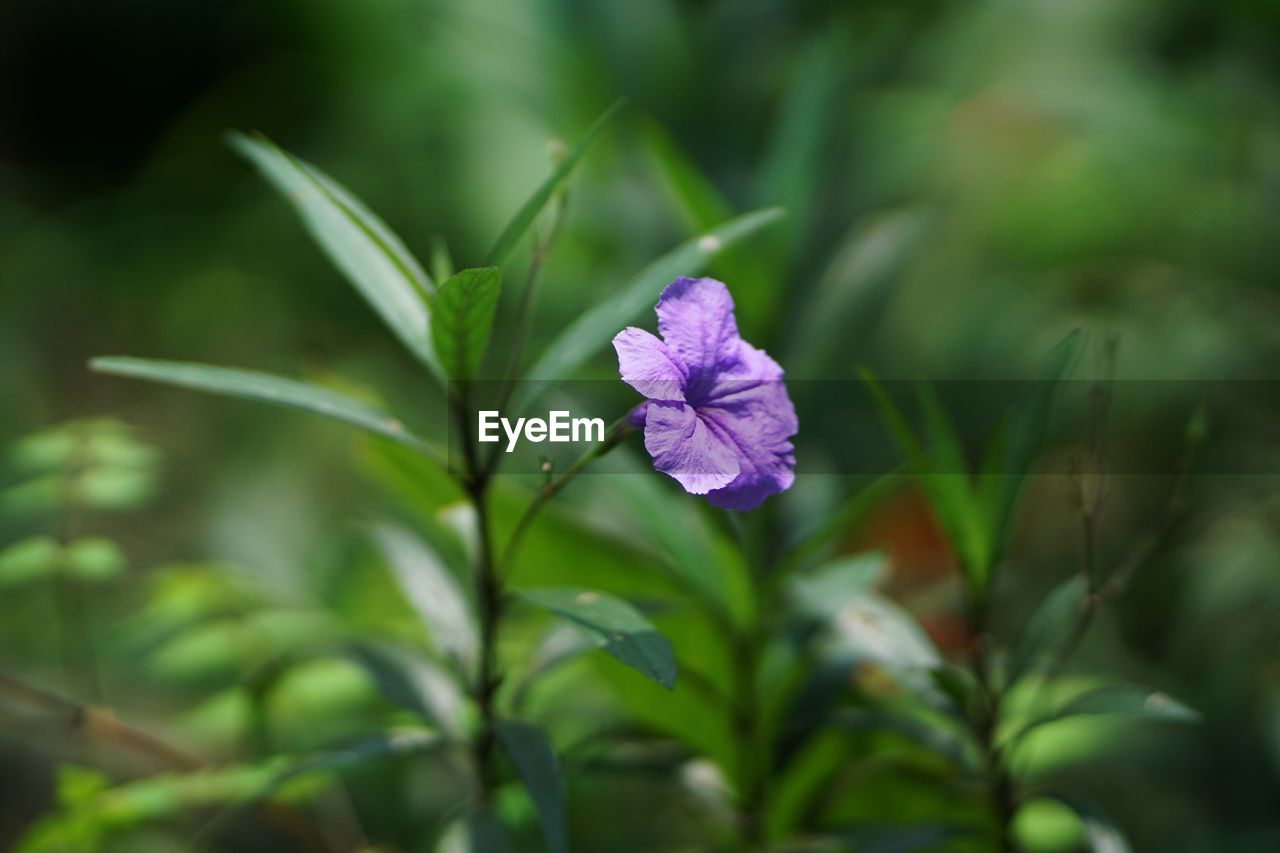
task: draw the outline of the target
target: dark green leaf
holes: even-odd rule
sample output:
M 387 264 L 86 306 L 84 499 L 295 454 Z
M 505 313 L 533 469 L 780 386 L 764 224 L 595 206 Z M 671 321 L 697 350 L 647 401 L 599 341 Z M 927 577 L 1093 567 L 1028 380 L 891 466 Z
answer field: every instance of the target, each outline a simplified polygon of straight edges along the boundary
M 312 412 L 342 421 L 425 452 L 432 452 L 427 443 L 408 432 L 400 421 L 381 411 L 337 392 L 305 383 L 253 371 L 191 363 L 154 360 L 129 357 L 99 357 L 90 361 L 91 369 L 101 373 L 148 380 L 222 395 L 245 398 Z
M 455 737 L 461 733 L 464 698 L 456 681 L 444 670 L 427 658 L 391 644 L 362 641 L 352 645 L 351 654 L 372 676 L 383 694 L 390 700 L 418 714 L 423 720 L 439 727 L 442 732 Z
M 860 372 L 891 438 L 897 446 L 945 533 L 971 586 L 979 590 L 987 583 L 990 565 L 990 552 L 977 500 L 963 467 L 958 441 L 931 392 L 922 391 L 921 400 L 931 444 L 927 449 L 916 436 L 899 409 L 869 370 L 862 368 Z
M 621 662 L 634 668 L 668 689 L 674 688 L 676 673 L 674 653 L 669 642 L 627 602 L 606 594 L 586 590 L 560 588 L 518 591 L 521 597 L 573 623 L 588 633 L 600 647 Z
M 1087 587 L 1087 581 L 1083 575 L 1075 575 L 1049 592 L 1028 620 L 1020 635 L 1010 663 L 1010 680 L 1015 681 L 1030 670 L 1042 659 L 1052 654 L 1066 639 L 1072 625 L 1081 612 Z
M 502 274 L 499 268 L 464 269 L 441 283 L 434 303 L 431 324 L 433 343 L 439 360 L 449 378 L 459 380 L 475 378 L 489 338 L 499 295 Z
M 989 454 L 990 461 L 979 483 L 979 492 L 993 549 L 997 551 L 1002 549 L 1020 489 L 1045 439 L 1053 401 L 1058 385 L 1074 365 L 1085 340 L 1083 331 L 1078 330 L 1072 333 L 1049 354 L 1041 365 L 1027 393 L 1010 414 Z
M 490 266 L 501 267 L 542 209 L 561 187 L 572 172 L 591 143 L 599 133 L 624 105 L 625 101 L 619 100 L 603 113 L 559 164 L 553 173 L 534 192 L 505 227 L 488 255 L 487 262 Z
M 1022 726 L 1010 740 L 1014 745 L 1036 728 L 1066 719 L 1083 716 L 1119 715 L 1171 722 L 1191 723 L 1199 721 L 1200 716 L 1198 712 L 1164 693 L 1151 691 L 1134 685 L 1112 685 L 1091 690 L 1069 701 L 1054 712 L 1031 721 Z
M 559 765 L 547 735 L 541 727 L 529 723 L 514 721 L 502 721 L 496 724 L 497 733 L 504 749 L 535 806 L 548 850 L 552 853 L 565 853 L 567 846 L 565 821 L 564 785 Z
M 656 301 L 663 287 L 681 275 L 693 275 L 726 247 L 779 220 L 784 212 L 774 208 L 752 212 L 736 218 L 707 234 L 691 239 L 647 266 L 628 282 L 619 293 L 611 296 L 583 314 L 553 341 L 529 371 L 514 398 L 513 411 L 522 412 L 550 387 L 551 382 L 566 379 L 597 352 L 606 347 L 614 336 Z
M 431 281 L 395 234 L 350 193 L 319 170 L 285 152 L 264 137 L 232 134 L 230 141 L 295 208 L 313 237 L 341 272 L 350 281 L 412 353 L 438 375 L 440 371 L 429 340 L 428 311 L 424 297 L 431 292 Z

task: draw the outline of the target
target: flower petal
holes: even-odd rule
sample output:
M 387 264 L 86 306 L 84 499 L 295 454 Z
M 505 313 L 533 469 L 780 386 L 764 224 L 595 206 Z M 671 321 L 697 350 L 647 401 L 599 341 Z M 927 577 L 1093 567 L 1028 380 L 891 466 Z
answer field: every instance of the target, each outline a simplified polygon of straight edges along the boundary
M 721 380 L 716 387 L 722 392 L 716 402 L 698 408 L 700 418 L 721 440 L 735 447 L 740 474 L 725 486 L 708 494 L 708 501 L 714 505 L 734 510 L 748 510 L 760 504 L 765 498 L 788 489 L 794 481 L 794 459 L 791 438 L 799 428 L 794 408 L 781 380 Z
M 655 336 L 638 328 L 628 327 L 614 337 L 613 344 L 618 356 L 620 377 L 644 396 L 653 399 L 675 401 L 684 401 L 685 370 L 669 347 Z
M 733 301 L 726 286 L 720 281 L 708 278 L 682 278 L 677 279 L 665 288 L 656 306 L 660 334 L 686 369 L 687 376 L 691 381 L 703 382 L 732 365 L 737 357 L 740 340 L 735 318 Z
M 692 407 L 678 402 L 651 401 L 646 412 L 644 443 L 653 460 L 656 469 L 673 477 L 691 494 L 704 494 L 732 483 L 740 475 L 739 452 L 711 430 Z

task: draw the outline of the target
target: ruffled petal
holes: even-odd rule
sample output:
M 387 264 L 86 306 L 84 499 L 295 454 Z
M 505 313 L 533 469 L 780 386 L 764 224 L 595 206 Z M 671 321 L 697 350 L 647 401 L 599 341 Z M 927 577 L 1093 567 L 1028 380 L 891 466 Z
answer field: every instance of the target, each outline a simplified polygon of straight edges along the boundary
M 699 417 L 717 437 L 735 448 L 740 471 L 737 477 L 721 488 L 708 494 L 708 501 L 714 505 L 735 510 L 750 510 L 770 496 L 786 490 L 794 481 L 794 458 L 791 438 L 799 428 L 794 408 L 781 379 L 768 380 L 723 380 L 717 385 L 723 394 L 715 402 L 698 408 Z
M 653 460 L 655 469 L 672 476 L 688 493 L 701 495 L 732 483 L 740 474 L 739 454 L 736 448 L 711 429 L 691 406 L 675 402 L 651 401 L 647 408 L 644 432 L 644 443 Z
M 647 398 L 672 401 L 684 401 L 685 371 L 670 348 L 662 341 L 650 333 L 634 327 L 628 327 L 614 337 L 613 344 L 618 357 L 620 377 L 628 384 Z
M 656 306 L 659 332 L 685 368 L 688 379 L 694 382 L 704 382 L 731 366 L 738 355 L 739 338 L 732 299 L 727 288 L 722 282 L 708 278 L 682 278 L 677 279 L 665 288 Z

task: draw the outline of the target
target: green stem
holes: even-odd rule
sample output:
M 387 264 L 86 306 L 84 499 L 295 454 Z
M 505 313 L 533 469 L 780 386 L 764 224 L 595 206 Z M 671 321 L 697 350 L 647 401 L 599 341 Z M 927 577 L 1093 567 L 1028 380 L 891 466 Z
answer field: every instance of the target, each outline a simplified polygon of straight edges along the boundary
M 534 498 L 519 519 L 502 553 L 500 564 L 505 567 L 509 567 L 527 530 L 540 510 L 592 462 L 614 449 L 634 429 L 625 416 L 612 423 L 606 432 L 604 441 L 595 445 L 581 456 L 559 476 L 542 486 Z

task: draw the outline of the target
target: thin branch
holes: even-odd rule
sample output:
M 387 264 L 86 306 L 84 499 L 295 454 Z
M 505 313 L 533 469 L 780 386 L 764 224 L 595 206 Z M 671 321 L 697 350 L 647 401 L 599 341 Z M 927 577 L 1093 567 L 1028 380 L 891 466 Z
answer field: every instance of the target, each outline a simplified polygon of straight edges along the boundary
M 519 519 L 504 549 L 499 563 L 504 569 L 509 567 L 527 530 L 540 510 L 592 462 L 610 452 L 634 429 L 625 416 L 613 423 L 606 432 L 605 440 L 586 452 L 559 476 L 543 485 Z
M 19 680 L 0 672 L 0 695 L 66 720 L 71 728 L 91 740 L 96 739 L 115 744 L 148 757 L 159 764 L 172 769 L 191 770 L 201 766 L 200 759 L 159 737 L 124 721 L 104 707 L 83 704 Z

